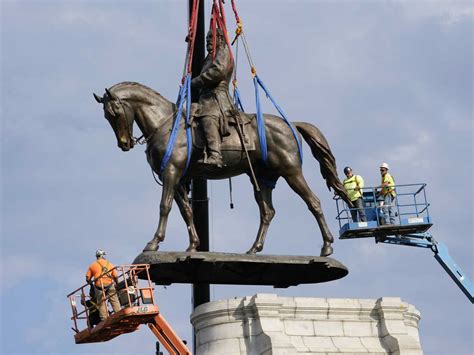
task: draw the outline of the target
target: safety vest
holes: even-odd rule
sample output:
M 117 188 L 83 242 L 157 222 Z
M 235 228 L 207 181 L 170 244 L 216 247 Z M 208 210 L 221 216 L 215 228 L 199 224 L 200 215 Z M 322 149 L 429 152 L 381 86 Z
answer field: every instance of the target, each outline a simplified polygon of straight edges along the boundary
M 104 259 L 99 259 L 90 265 L 90 266 L 86 275 L 86 278 L 90 279 L 93 277 L 95 282 L 94 282 L 96 286 L 106 286 L 110 285 L 113 281 L 117 274 L 116 270 L 111 271 L 114 267 L 108 260 Z
M 388 173 L 386 173 L 384 177 L 383 175 L 381 179 L 381 184 L 388 183 L 388 186 L 383 187 L 381 192 L 382 196 L 387 196 L 385 195 L 391 194 L 393 198 L 394 197 L 396 196 L 396 193 L 394 188 L 395 184 L 394 178 Z
M 350 200 L 354 201 L 362 197 L 362 194 L 360 190 L 355 190 L 356 187 L 359 187 L 361 190 L 364 186 L 364 182 L 363 178 L 359 175 L 353 175 L 352 177 L 348 178 L 347 178 L 343 181 L 343 185 L 347 193 Z

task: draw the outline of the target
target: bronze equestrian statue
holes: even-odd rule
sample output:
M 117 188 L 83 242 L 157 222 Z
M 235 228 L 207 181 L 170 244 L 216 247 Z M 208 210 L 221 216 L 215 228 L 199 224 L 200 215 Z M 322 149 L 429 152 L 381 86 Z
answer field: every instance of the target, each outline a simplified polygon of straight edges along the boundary
M 193 178 L 223 179 L 244 174 L 250 175 L 260 212 L 260 224 L 256 239 L 247 253 L 253 254 L 262 250 L 269 225 L 275 213 L 272 202 L 272 191 L 279 177 L 283 177 L 294 191 L 304 200 L 319 224 L 324 244 L 321 250 L 321 256 L 330 256 L 333 251 L 332 244 L 334 240 L 325 220 L 319 200 L 308 186 L 303 176 L 298 145 L 292 130 L 286 122 L 279 117 L 268 114 L 264 115 L 268 158 L 265 163 L 262 158 L 255 116 L 239 112 L 234 108 L 227 91 L 234 64 L 221 33 L 217 33 L 214 53 L 212 34 L 208 34 L 207 48 L 209 52 L 200 75 L 192 80 L 191 86 L 200 90 L 199 104 L 192 107 L 193 147 L 189 166 L 186 171 L 188 155 L 186 129 L 183 114 L 170 160 L 162 172 L 161 165 L 177 112 L 177 106 L 153 90 L 138 83 L 124 82 L 114 85 L 101 97 L 94 93 L 95 100 L 103 105 L 105 116 L 115 133 L 119 147 L 124 151 L 130 150 L 137 140 L 133 137 L 133 123 L 137 123 L 147 143 L 146 153 L 148 162 L 155 173 L 159 175 L 163 183 L 159 224 L 152 240 L 145 246 L 144 251 L 155 251 L 164 239 L 168 217 L 174 198 L 188 227 L 189 243 L 187 251 L 196 251 L 200 242 L 194 225 L 187 187 Z M 302 122 L 292 122 L 293 126 L 309 145 L 315 158 L 319 161 L 321 173 L 329 189 L 333 189 L 348 205 L 352 205 L 337 175 L 335 159 L 324 136 L 315 125 Z

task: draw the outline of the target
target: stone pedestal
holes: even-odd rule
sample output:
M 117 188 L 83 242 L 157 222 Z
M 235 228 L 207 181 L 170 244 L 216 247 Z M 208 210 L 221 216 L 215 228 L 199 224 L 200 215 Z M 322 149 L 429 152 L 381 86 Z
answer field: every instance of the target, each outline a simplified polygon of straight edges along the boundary
M 421 314 L 414 307 L 398 298 L 386 297 L 378 299 L 346 299 L 324 298 L 282 297 L 272 294 L 259 294 L 252 296 L 211 302 L 197 307 L 191 316 L 191 321 L 196 330 L 196 343 L 197 355 L 212 354 L 286 354 L 370 354 L 419 355 L 423 354 L 419 339 L 418 324 Z

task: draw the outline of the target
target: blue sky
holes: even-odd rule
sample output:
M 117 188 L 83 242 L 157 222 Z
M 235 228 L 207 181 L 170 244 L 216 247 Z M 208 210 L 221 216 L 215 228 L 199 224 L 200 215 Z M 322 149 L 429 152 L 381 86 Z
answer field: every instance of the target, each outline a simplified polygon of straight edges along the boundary
M 97 248 L 104 248 L 114 264 L 132 262 L 152 235 L 157 225 L 161 190 L 153 180 L 141 146 L 126 154 L 117 149 L 114 136 L 92 94 L 121 81 L 136 81 L 153 88 L 172 101 L 176 97 L 184 63 L 187 10 L 187 1 L 7 1 L 1 1 L 1 194 L 1 354 L 153 354 L 154 338 L 146 328 L 104 344 L 74 345 L 66 294 L 80 285 Z M 379 183 L 378 165 L 387 160 L 398 183 L 427 182 L 434 225 L 432 235 L 449 246 L 451 255 L 472 279 L 474 275 L 472 179 L 473 147 L 473 4 L 468 1 L 237 1 L 258 73 L 291 120 L 312 122 L 322 130 L 333 148 L 341 178 L 343 166 L 349 165 L 372 186 Z M 357 241 L 336 240 L 334 257 L 350 268 L 350 275 L 336 282 L 277 290 L 265 287 L 212 286 L 212 299 L 276 292 L 283 296 L 366 298 L 397 296 L 421 310 L 420 335 L 425 354 L 473 354 L 473 307 L 438 264 L 429 250 L 380 245 L 366 239 Z M 211 250 L 225 252 L 245 252 L 253 242 L 258 226 L 258 212 L 247 177 L 234 178 L 234 210 L 229 210 L 227 181 L 209 182 Z M 316 224 L 303 202 L 280 180 L 273 196 L 277 214 L 271 226 L 264 252 L 269 254 L 318 255 L 322 241 Z M 156 289 L 161 310 L 183 338 L 190 340 L 191 286 L 173 285 Z M 306 146 L 304 172 L 311 188 L 319 196 L 332 231 L 337 236 L 335 205 Z M 184 250 L 188 244 L 185 226 L 174 205 L 162 250 Z M 241 54 L 239 65 L 241 88 L 246 109 L 254 112 L 248 67 Z M 227 9 L 229 28 L 234 28 L 231 9 Z

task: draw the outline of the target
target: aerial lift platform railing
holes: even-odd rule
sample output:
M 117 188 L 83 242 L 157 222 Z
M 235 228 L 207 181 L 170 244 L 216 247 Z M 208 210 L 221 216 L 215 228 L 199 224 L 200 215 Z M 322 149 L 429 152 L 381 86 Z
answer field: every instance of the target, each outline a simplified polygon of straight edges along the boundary
M 111 312 L 108 307 L 109 296 L 103 291 L 102 300 L 107 310 L 108 316 L 104 321 L 100 320 L 96 298 L 92 293 L 86 292 L 88 287 L 95 288 L 89 282 L 67 295 L 71 305 L 74 336 L 76 344 L 108 341 L 120 335 L 136 331 L 141 324 L 146 324 L 170 354 L 191 354 L 190 351 L 161 314 L 155 300 L 149 272 L 150 264 L 136 264 L 134 265 L 121 265 L 101 275 L 98 280 L 113 271 L 117 270 L 118 281 L 115 287 L 121 307 L 119 312 Z
M 364 210 L 367 218 L 367 222 L 353 222 L 351 216 L 351 211 L 359 210 L 356 208 L 349 208 L 339 197 L 335 197 L 337 209 L 337 214 L 336 218 L 339 223 L 340 235 L 340 239 L 348 239 L 366 237 L 374 237 L 374 230 L 378 236 L 397 235 L 412 233 L 421 233 L 425 232 L 432 226 L 432 222 L 429 212 L 429 205 L 426 195 L 426 183 L 420 183 L 416 184 L 395 185 L 396 198 L 391 207 L 394 212 L 396 223 L 389 225 L 385 219 L 384 210 L 388 206 L 384 204 L 383 199 L 377 194 L 378 188 L 374 187 L 362 188 Z
M 432 250 L 436 259 L 470 301 L 474 304 L 474 284 L 455 262 L 449 254 L 448 249 L 444 243 L 435 240 L 428 230 L 433 224 L 432 219 L 429 214 L 429 205 L 426 194 L 426 183 L 395 185 L 396 198 L 390 206 L 384 205 L 383 199 L 378 193 L 380 187 L 368 187 L 362 189 L 363 206 L 367 221 L 353 221 L 350 213 L 358 208 L 349 208 L 345 202 L 337 196 L 334 197 L 337 209 L 337 219 L 339 223 L 339 239 L 355 239 L 371 237 L 375 239 L 376 243 L 380 243 L 427 248 Z M 389 224 L 389 218 L 384 211 L 387 207 L 391 207 L 395 217 L 395 223 Z

